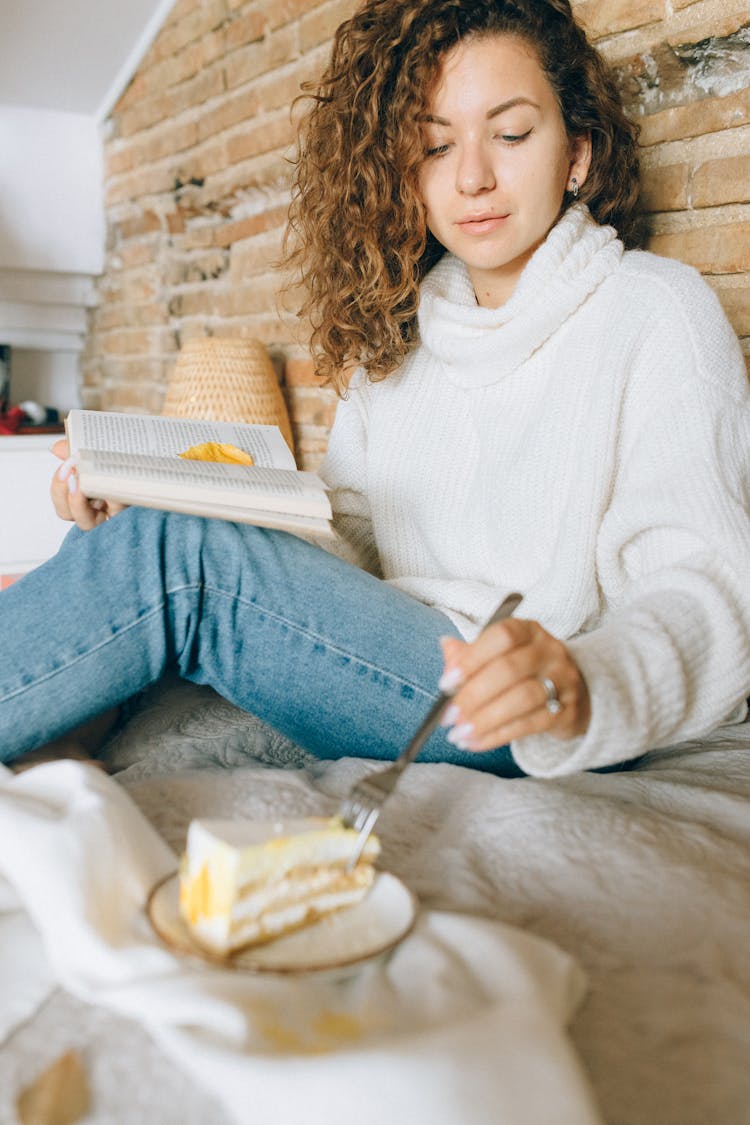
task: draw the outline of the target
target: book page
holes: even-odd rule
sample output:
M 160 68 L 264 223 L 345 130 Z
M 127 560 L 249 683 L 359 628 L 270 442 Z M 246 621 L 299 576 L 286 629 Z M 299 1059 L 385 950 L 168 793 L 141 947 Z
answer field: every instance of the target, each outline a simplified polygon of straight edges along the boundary
M 320 516 L 327 519 L 331 517 L 330 503 L 323 483 L 315 474 L 299 471 L 186 460 L 142 454 L 115 453 L 108 451 L 84 451 L 78 468 L 82 491 L 92 497 L 120 497 L 137 504 L 140 498 L 167 498 L 171 496 L 209 503 L 218 502 L 237 508 L 261 508 L 271 511 Z
M 333 539 L 335 536 L 329 520 L 318 516 L 298 515 L 281 512 L 272 512 L 263 509 L 241 508 L 216 502 L 209 504 L 179 499 L 172 496 L 168 498 L 156 497 L 144 497 L 139 500 L 139 506 L 149 508 L 229 521 L 230 522 L 252 524 L 266 528 L 290 531 L 308 538 L 312 537 L 317 542 Z M 128 503 L 128 497 L 116 497 L 112 499 L 121 499 L 124 503 Z
M 111 452 L 177 457 L 191 446 L 210 441 L 231 443 L 250 454 L 257 465 L 282 469 L 296 469 L 294 458 L 277 427 L 271 426 L 184 419 L 179 418 L 74 409 L 69 412 L 66 425 L 72 452 L 107 450 Z

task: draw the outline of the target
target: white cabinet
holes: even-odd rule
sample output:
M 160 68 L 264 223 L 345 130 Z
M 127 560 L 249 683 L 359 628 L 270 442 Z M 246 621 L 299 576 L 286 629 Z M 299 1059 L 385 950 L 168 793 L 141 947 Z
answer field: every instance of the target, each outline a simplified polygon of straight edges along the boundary
M 7 585 L 10 579 L 35 567 L 56 552 L 71 524 L 58 518 L 54 511 L 49 494 L 50 480 L 60 462 L 49 449 L 56 439 L 55 435 L 47 435 L 0 436 L 0 586 Z

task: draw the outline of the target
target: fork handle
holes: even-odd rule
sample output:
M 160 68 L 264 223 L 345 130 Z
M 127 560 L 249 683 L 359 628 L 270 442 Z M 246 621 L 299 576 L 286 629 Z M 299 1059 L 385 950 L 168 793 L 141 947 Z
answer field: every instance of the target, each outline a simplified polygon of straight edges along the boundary
M 400 772 L 415 759 L 427 739 L 438 726 L 443 712 L 451 698 L 450 694 L 441 692 L 430 708 L 425 718 L 410 741 L 398 757 L 393 761 L 393 768 Z M 480 635 L 491 625 L 511 615 L 522 601 L 522 595 L 518 593 L 511 593 L 502 601 L 482 628 Z
M 427 739 L 433 732 L 439 724 L 443 712 L 451 697 L 446 693 L 440 692 L 417 731 L 405 748 L 393 762 L 393 769 L 399 772 L 403 771 L 417 756 Z

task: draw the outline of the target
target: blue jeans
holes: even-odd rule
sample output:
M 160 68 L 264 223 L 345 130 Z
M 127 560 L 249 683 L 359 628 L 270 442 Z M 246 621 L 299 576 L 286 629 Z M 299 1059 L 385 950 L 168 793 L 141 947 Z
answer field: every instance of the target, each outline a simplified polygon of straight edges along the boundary
M 209 685 L 237 706 L 251 712 L 321 759 L 355 756 L 390 760 L 402 749 L 435 699 L 442 663 L 439 636 L 457 631 L 445 616 L 362 571 L 287 533 L 132 507 L 90 532 L 71 531 L 57 555 L 0 595 L 0 760 L 9 761 L 126 700 L 173 668 L 186 680 Z M 419 760 L 452 762 L 508 776 L 521 776 L 507 747 L 480 754 L 458 751 L 439 729 L 428 739 Z

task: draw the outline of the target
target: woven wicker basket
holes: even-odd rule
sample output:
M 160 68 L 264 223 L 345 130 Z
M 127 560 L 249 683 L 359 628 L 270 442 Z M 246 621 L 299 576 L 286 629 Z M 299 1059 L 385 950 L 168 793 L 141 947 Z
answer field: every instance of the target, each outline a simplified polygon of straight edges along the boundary
M 273 365 L 263 344 L 256 339 L 201 337 L 185 341 L 168 384 L 162 408 L 162 414 L 186 418 L 278 425 L 292 452 L 294 447 L 289 416 Z

